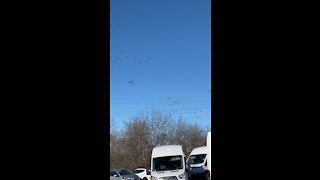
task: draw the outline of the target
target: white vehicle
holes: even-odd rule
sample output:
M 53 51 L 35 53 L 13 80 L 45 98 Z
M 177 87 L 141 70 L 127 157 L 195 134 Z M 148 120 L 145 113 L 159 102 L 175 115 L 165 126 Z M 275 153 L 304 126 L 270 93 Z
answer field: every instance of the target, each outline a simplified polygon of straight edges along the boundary
M 188 176 L 186 172 L 186 168 L 185 155 L 184 153 L 181 145 L 165 145 L 167 146 L 162 146 L 154 147 L 152 151 L 151 160 L 151 180 L 159 180 L 163 179 L 170 180 L 187 180 Z
M 138 175 L 141 180 L 151 180 L 151 177 L 149 173 L 148 174 L 149 169 L 143 168 L 136 168 L 135 170 L 135 174 Z
M 189 177 L 192 177 L 189 179 L 208 179 L 207 162 L 207 147 L 205 146 L 200 146 L 202 147 L 197 147 L 193 149 L 189 156 L 187 160 L 187 168 L 189 168 Z
M 211 180 L 212 175 L 211 162 L 211 132 L 208 132 L 207 135 L 206 145 L 207 147 L 207 163 L 208 175 L 209 175 L 208 179 Z
M 118 180 L 120 177 L 120 179 L 131 180 L 140 180 L 140 178 L 132 172 L 130 170 L 123 168 L 119 169 L 111 169 L 110 172 L 110 179 L 114 180 Z

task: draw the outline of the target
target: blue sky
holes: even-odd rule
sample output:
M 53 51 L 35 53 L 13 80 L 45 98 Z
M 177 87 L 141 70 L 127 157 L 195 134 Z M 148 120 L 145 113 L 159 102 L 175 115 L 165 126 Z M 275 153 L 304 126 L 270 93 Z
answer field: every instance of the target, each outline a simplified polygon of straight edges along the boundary
M 136 115 L 140 112 L 159 110 L 166 113 L 170 112 L 175 117 L 182 116 L 186 121 L 198 124 L 203 127 L 210 126 L 211 118 L 211 0 L 110 0 L 110 118 L 115 122 L 117 130 L 123 128 L 123 121 L 128 120 Z

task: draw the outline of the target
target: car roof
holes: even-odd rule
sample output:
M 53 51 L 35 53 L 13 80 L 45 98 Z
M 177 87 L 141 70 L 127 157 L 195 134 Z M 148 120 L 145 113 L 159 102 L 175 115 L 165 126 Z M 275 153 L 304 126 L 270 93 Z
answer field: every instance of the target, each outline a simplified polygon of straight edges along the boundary
M 130 169 L 122 168 L 118 168 L 114 169 L 110 169 L 110 171 L 115 171 L 124 170 L 128 170 Z

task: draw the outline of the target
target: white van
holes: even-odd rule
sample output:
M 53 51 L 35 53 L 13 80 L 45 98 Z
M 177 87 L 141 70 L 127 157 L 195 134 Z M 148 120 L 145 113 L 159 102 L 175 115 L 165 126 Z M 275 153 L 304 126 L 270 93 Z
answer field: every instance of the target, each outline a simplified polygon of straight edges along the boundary
M 207 163 L 208 175 L 209 175 L 208 179 L 211 180 L 212 175 L 211 162 L 211 131 L 207 133 L 207 138 L 206 142 L 207 150 Z
M 200 146 L 202 147 L 197 147 L 193 149 L 189 156 L 187 160 L 187 167 L 189 170 L 189 177 L 191 177 L 191 179 L 208 179 L 207 166 L 207 147 L 205 146 Z
M 188 176 L 186 172 L 186 168 L 185 155 L 184 153 L 181 145 L 164 145 L 166 146 L 162 146 L 154 147 L 152 151 L 151 158 L 151 180 L 157 180 L 161 179 L 170 180 L 187 180 Z

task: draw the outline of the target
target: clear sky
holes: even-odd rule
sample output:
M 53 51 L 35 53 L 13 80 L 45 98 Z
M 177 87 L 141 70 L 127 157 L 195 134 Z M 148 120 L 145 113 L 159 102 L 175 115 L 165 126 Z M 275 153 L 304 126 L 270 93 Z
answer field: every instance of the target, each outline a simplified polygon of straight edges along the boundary
M 123 128 L 123 121 L 130 119 L 140 112 L 159 110 L 166 113 L 170 112 L 173 116 L 177 117 L 181 115 L 186 121 L 198 124 L 203 127 L 210 126 L 211 120 L 211 0 L 110 0 L 110 117 L 116 123 L 117 129 Z

